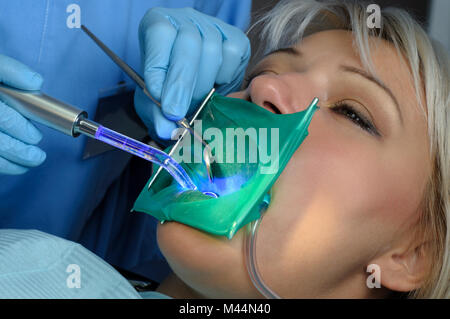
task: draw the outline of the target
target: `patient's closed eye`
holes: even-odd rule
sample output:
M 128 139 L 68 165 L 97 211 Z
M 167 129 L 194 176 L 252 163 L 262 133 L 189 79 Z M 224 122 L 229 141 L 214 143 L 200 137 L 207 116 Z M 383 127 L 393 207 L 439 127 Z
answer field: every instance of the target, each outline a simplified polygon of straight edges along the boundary
M 369 119 L 368 119 L 359 112 L 347 102 L 341 101 L 334 104 L 330 107 L 333 111 L 344 116 L 357 125 L 362 129 L 373 135 L 377 136 L 381 136 L 378 131 Z

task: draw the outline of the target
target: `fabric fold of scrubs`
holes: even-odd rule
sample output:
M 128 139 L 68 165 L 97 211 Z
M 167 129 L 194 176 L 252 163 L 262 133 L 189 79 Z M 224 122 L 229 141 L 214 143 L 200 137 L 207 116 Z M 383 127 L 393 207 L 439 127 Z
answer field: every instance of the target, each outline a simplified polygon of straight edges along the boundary
M 106 299 L 141 298 L 129 282 L 112 267 L 100 258 L 79 244 L 35 230 L 0 229 L 0 255 L 2 259 L 0 266 L 0 299 L 64 299 L 68 298 L 87 299 Z

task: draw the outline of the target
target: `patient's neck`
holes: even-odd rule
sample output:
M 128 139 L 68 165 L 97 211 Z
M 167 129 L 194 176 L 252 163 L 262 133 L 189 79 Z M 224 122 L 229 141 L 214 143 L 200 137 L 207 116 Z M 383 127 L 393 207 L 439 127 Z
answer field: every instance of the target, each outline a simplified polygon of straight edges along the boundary
M 200 295 L 187 285 L 179 278 L 173 273 L 171 273 L 159 286 L 156 291 L 167 295 L 174 298 L 190 299 L 205 298 L 205 297 Z

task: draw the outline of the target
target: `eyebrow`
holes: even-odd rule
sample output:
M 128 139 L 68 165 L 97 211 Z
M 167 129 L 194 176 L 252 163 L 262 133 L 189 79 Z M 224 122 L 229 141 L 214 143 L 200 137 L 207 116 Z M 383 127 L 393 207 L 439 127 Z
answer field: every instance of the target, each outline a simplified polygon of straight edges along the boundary
M 341 65 L 340 68 L 342 71 L 354 73 L 359 75 L 374 83 L 379 87 L 383 89 L 391 98 L 393 101 L 399 116 L 400 120 L 400 121 L 403 125 L 403 119 L 399 104 L 395 96 L 391 90 L 379 79 L 375 77 L 363 70 L 350 66 Z
M 350 72 L 361 76 L 374 83 L 381 88 L 390 96 L 393 101 L 400 119 L 401 124 L 403 125 L 403 118 L 398 101 L 392 91 L 379 79 L 373 76 L 367 72 L 363 70 L 350 66 L 343 65 L 339 68 L 343 71 Z M 303 53 L 294 47 L 287 47 L 283 48 L 277 49 L 265 55 L 266 56 L 273 54 L 280 53 L 285 53 L 292 56 L 301 57 Z
M 264 56 L 266 57 L 266 56 L 278 53 L 285 53 L 291 55 L 297 56 L 301 56 L 302 54 L 300 51 L 293 47 L 289 47 L 285 48 L 280 48 L 270 52 Z

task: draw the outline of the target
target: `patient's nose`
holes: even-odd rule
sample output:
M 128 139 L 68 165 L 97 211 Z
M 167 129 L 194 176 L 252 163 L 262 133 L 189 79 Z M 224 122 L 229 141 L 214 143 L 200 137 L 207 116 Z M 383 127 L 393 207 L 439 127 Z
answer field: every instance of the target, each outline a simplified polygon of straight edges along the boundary
M 278 75 L 274 74 L 267 74 L 256 77 L 251 82 L 248 88 L 248 93 L 252 102 L 265 108 L 271 112 L 285 114 L 298 112 L 304 110 L 319 93 L 319 89 L 307 81 L 305 77 L 294 73 Z

